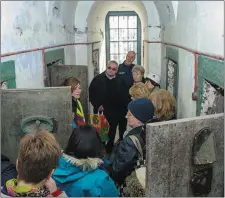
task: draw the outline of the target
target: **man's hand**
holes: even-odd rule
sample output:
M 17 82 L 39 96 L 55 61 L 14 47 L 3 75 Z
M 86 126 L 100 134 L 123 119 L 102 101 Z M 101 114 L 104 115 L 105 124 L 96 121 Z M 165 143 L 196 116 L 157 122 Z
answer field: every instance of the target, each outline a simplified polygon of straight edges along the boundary
M 98 109 L 98 111 L 104 111 L 104 107 L 101 105 Z
M 55 181 L 51 178 L 47 180 L 45 184 L 45 186 L 49 189 L 51 194 L 57 190 L 57 187 Z

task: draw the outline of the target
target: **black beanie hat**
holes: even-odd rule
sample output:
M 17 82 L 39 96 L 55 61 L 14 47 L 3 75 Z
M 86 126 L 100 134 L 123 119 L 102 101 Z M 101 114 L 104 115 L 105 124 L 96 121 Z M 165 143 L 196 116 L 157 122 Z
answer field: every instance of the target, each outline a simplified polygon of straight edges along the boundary
M 132 113 L 134 117 L 143 123 L 145 123 L 144 124 L 152 119 L 154 115 L 154 107 L 152 103 L 149 99 L 145 98 L 139 98 L 132 101 L 128 104 L 128 110 Z

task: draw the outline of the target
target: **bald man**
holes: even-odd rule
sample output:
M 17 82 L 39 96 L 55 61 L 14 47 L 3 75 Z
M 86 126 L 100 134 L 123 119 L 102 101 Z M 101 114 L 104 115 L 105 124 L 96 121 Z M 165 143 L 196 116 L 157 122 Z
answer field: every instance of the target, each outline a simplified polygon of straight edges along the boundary
M 134 84 L 133 83 L 132 70 L 134 66 L 133 62 L 134 62 L 136 55 L 137 54 L 133 51 L 129 51 L 126 56 L 126 60 L 123 63 L 119 65 L 118 72 L 117 74 L 123 78 L 124 79 L 127 86 L 130 87 Z
M 127 107 L 130 101 L 131 101 L 131 97 L 129 94 L 129 90 L 132 85 L 133 85 L 133 81 L 132 70 L 135 65 L 133 63 L 135 59 L 136 55 L 137 54 L 133 51 L 129 51 L 126 56 L 126 60 L 121 64 L 119 66 L 117 74 L 118 79 L 119 83 L 119 89 L 120 105 L 121 105 L 120 109 L 120 113 L 118 116 L 120 120 L 120 138 L 122 141 L 123 135 L 122 130 L 124 133 L 125 129 L 126 131 L 127 121 L 125 117 L 127 113 Z

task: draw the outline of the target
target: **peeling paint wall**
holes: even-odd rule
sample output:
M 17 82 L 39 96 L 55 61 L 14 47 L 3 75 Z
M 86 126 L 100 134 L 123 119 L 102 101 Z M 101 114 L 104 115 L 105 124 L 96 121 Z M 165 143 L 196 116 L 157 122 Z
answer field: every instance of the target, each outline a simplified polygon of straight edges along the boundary
M 31 49 L 65 43 L 75 42 L 74 32 L 72 32 L 73 28 L 74 18 L 75 13 L 71 11 L 69 12 L 65 12 L 75 3 L 67 2 L 60 2 L 28 1 L 3 1 L 1 4 L 1 53 L 5 53 Z M 43 81 L 43 72 L 41 51 L 34 52 L 22 54 L 0 59 L 2 63 L 6 60 L 15 60 L 16 76 L 16 80 L 17 88 L 40 88 L 44 86 Z M 68 47 L 70 50 L 65 49 L 66 53 L 66 63 L 70 64 L 74 64 L 75 61 L 74 56 L 74 47 Z
M 99 62 L 101 72 L 105 67 L 105 16 L 109 10 L 119 11 L 120 10 L 132 10 L 136 11 L 140 18 L 142 23 L 142 38 L 152 41 L 159 40 L 176 44 L 209 53 L 213 53 L 224 56 L 224 1 L 202 1 L 130 1 L 104 1 L 100 2 L 90 1 L 17 1 L 2 1 L 1 6 L 1 53 L 11 52 L 46 46 L 72 42 L 103 41 L 93 47 L 95 49 L 99 48 L 100 58 Z M 189 52 L 179 49 L 179 89 L 178 106 L 180 118 L 195 116 L 196 106 L 196 102 L 191 99 L 194 86 L 194 56 Z M 44 86 L 43 81 L 43 70 L 42 65 L 41 52 L 38 51 L 4 58 L 0 61 L 15 60 L 16 68 L 16 83 L 18 88 L 40 88 Z M 163 68 L 167 67 L 164 58 L 165 47 L 160 44 L 148 44 L 145 48 L 144 67 L 149 70 L 162 76 L 162 87 L 165 87 L 165 79 L 166 74 Z M 89 66 L 89 81 L 93 76 L 92 51 L 91 46 L 69 46 L 65 48 L 65 64 L 80 64 Z
M 128 11 L 132 10 L 136 11 L 140 18 L 142 27 L 142 39 L 157 41 L 161 39 L 161 29 L 157 26 L 160 26 L 160 22 L 158 13 L 155 6 L 153 2 L 149 1 L 137 2 L 120 1 L 108 2 L 103 2 L 86 1 L 78 3 L 76 11 L 76 16 L 80 16 L 75 18 L 75 26 L 79 29 L 79 34 L 77 34 L 76 39 L 80 41 L 85 41 L 88 39 L 89 42 L 96 41 L 102 41 L 100 45 L 96 45 L 96 48 L 100 46 L 100 68 L 102 72 L 105 68 L 105 18 L 108 11 Z M 145 48 L 145 54 L 144 61 L 142 60 L 147 71 L 151 70 L 152 72 L 160 74 L 161 64 L 161 45 L 146 45 Z M 76 53 L 80 55 L 82 54 L 86 54 L 87 52 L 86 48 L 77 45 L 76 49 Z M 77 55 L 76 61 L 78 65 L 85 61 L 82 57 Z M 87 33 L 85 35 L 85 28 L 88 27 Z
M 204 79 L 203 88 L 203 97 L 201 107 L 201 116 L 203 115 L 207 115 L 211 114 L 220 113 L 224 112 L 224 96 L 221 95 L 210 83 L 205 80 Z
M 163 40 L 166 42 L 172 43 L 203 52 L 208 53 L 224 56 L 224 1 L 201 1 L 203 2 L 195 1 L 178 1 L 175 6 L 174 2 L 173 5 L 175 10 L 177 5 L 177 16 L 176 20 L 165 23 L 165 28 L 162 33 L 163 35 Z M 194 89 L 194 57 L 192 53 L 179 49 L 179 65 L 180 69 L 179 76 L 179 87 L 178 94 L 179 92 L 178 103 L 178 117 L 181 118 L 192 117 L 196 115 L 196 102 L 192 100 L 192 93 Z M 165 76 L 165 72 L 162 68 L 161 76 Z M 162 67 L 166 67 L 166 62 L 162 61 L 163 63 Z M 165 52 L 165 48 L 161 51 Z M 166 56 L 162 56 L 162 60 L 165 57 Z M 165 87 L 164 83 L 161 87 Z
M 194 89 L 194 72 L 192 68 L 193 68 L 194 64 L 194 55 L 184 50 L 180 49 L 179 52 L 179 62 L 178 60 L 179 72 L 178 90 L 177 107 L 178 110 L 177 113 L 178 118 L 184 118 L 195 117 L 196 115 L 196 102 L 192 100 L 192 93 Z
M 105 39 L 105 22 L 106 16 L 109 11 L 134 11 L 138 14 L 141 21 L 142 29 L 142 39 L 147 38 L 148 34 L 147 33 L 148 29 L 144 29 L 147 25 L 147 14 L 144 5 L 140 2 L 117 1 L 113 1 L 105 2 L 100 1 L 94 3 L 89 13 L 88 19 L 88 30 L 94 33 L 90 34 L 88 34 L 88 41 L 94 41 L 99 40 L 103 42 L 101 42 L 100 53 L 100 71 L 101 71 L 105 70 L 106 66 L 106 59 L 105 44 L 106 46 Z

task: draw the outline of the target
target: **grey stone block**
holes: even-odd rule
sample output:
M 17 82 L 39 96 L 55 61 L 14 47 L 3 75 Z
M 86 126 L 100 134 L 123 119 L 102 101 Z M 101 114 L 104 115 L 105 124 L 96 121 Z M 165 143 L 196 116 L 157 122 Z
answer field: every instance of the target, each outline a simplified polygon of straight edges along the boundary
M 223 197 L 224 191 L 224 114 L 216 114 L 212 115 L 177 120 L 159 123 L 152 123 L 147 125 L 147 136 L 146 140 L 147 144 L 147 176 L 146 195 L 150 197 L 193 197 L 190 183 L 192 176 L 193 168 L 191 158 L 194 135 L 204 127 L 209 127 L 214 132 L 216 145 L 217 160 L 214 164 L 213 174 L 212 189 L 208 196 L 211 197 Z
M 10 89 L 1 91 L 1 105 L 2 109 L 1 120 L 1 149 L 2 153 L 10 159 L 14 164 L 18 154 L 18 145 L 20 140 L 23 135 L 21 130 L 20 125 L 21 120 L 30 116 L 41 116 L 52 117 L 56 120 L 58 125 L 57 130 L 54 134 L 61 147 L 64 149 L 66 145 L 72 131 L 72 105 L 70 87 L 60 87 L 58 88 L 30 89 Z
M 89 111 L 88 106 L 88 68 L 87 66 L 75 65 L 53 65 L 48 68 L 49 71 L 50 83 L 51 88 L 52 87 L 57 87 L 61 86 L 62 82 L 64 82 L 65 79 L 72 76 L 78 79 L 80 82 L 81 87 L 82 91 L 80 100 L 85 114 L 88 114 Z

